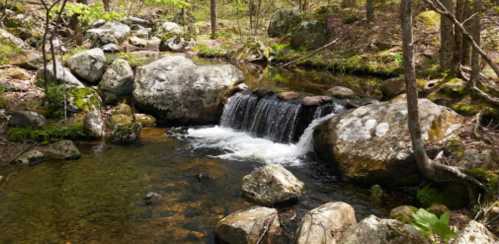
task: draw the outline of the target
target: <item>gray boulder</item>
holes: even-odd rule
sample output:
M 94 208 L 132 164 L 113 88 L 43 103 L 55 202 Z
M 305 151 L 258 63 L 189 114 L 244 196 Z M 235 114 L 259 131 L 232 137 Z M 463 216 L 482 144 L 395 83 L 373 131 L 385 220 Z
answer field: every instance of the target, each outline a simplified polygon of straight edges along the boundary
M 12 111 L 14 112 L 9 112 L 8 114 L 10 118 L 8 122 L 8 126 L 13 127 L 24 127 L 39 128 L 45 126 L 47 122 L 46 118 L 42 115 L 36 112 L 30 111 Z
M 321 47 L 329 41 L 330 35 L 328 31 L 325 23 L 321 21 L 305 21 L 300 23 L 296 29 L 291 35 L 290 43 L 293 48 L 297 48 L 314 49 Z
M 235 212 L 227 216 L 218 222 L 215 233 L 224 243 L 233 244 L 246 244 L 269 243 L 273 243 L 272 239 L 280 235 L 281 229 L 277 210 L 272 208 L 260 207 L 254 207 L 247 210 Z
M 180 55 L 168 56 L 147 65 L 138 68 L 136 74 L 133 95 L 139 106 L 150 112 L 161 122 L 192 124 L 198 124 L 217 123 L 222 110 L 225 92 L 236 83 L 241 82 L 243 78 L 242 72 L 232 65 L 217 65 L 197 66 L 189 59 Z
M 391 101 L 363 106 L 337 116 L 322 125 L 315 131 L 314 140 L 315 150 L 322 160 L 334 164 L 346 179 L 372 184 L 400 185 L 415 184 L 419 178 L 418 170 L 413 156 L 412 147 L 407 121 L 407 105 L 405 97 L 400 97 Z M 419 99 L 419 105 L 423 138 L 426 143 L 434 145 L 447 141 L 454 132 L 462 126 L 463 118 L 453 111 L 445 107 L 437 105 L 426 99 Z
M 47 77 L 49 81 L 54 82 L 58 84 L 65 84 L 72 87 L 84 87 L 84 85 L 73 75 L 69 69 L 64 67 L 59 61 L 56 61 L 56 75 L 54 75 L 53 64 L 52 62 L 49 62 L 47 66 Z M 38 71 L 37 76 L 38 80 L 44 80 L 44 75 L 45 73 L 42 66 Z
M 282 166 L 277 164 L 271 164 L 255 170 L 250 174 L 243 177 L 242 182 L 242 191 L 245 196 L 254 201 L 260 204 L 270 206 L 276 204 L 298 199 L 303 193 L 304 184 L 291 173 Z
M 127 38 L 131 31 L 131 28 L 127 25 L 117 22 L 108 22 L 95 28 L 89 29 L 87 32 L 87 36 L 94 42 L 94 46 L 98 47 L 110 43 L 119 44 Z
M 76 54 L 69 58 L 67 62 L 70 69 L 75 75 L 84 80 L 91 83 L 96 83 L 100 81 L 105 71 L 106 65 L 106 57 L 102 49 L 98 48 L 87 50 Z
M 184 32 L 182 27 L 179 25 L 173 22 L 163 22 L 161 26 L 161 31 L 166 34 L 173 34 L 178 35 L 183 33 Z
M 105 103 L 111 103 L 117 101 L 118 98 L 131 95 L 133 88 L 133 71 L 131 67 L 127 61 L 123 59 L 116 59 L 107 69 L 103 76 L 102 80 L 99 84 L 99 89 L 103 92 Z
M 268 30 L 268 35 L 271 37 L 281 37 L 286 35 L 293 31 L 293 29 L 299 25 L 302 20 L 302 16 L 300 14 L 297 10 L 289 9 L 279 10 L 274 13 L 271 18 L 270 23 Z
M 36 149 L 32 149 L 20 155 L 14 162 L 19 164 L 30 165 L 35 165 L 40 163 L 46 159 L 45 155 L 43 153 Z
M 308 212 L 303 218 L 297 233 L 297 244 L 307 244 L 316 243 L 333 244 L 337 243 L 344 231 L 352 225 L 357 223 L 353 207 L 346 203 L 342 202 L 331 202 L 322 205 Z
M 75 160 L 80 158 L 81 157 L 81 153 L 80 152 L 72 140 L 62 140 L 45 146 L 38 147 L 37 149 L 45 155 L 48 159 L 71 160 Z
M 99 109 L 94 109 L 86 114 L 84 120 L 84 128 L 87 133 L 91 136 L 96 138 L 100 138 L 104 137 L 105 133 L 105 125 L 104 120 L 101 113 Z
M 337 243 L 348 244 L 430 244 L 430 241 L 427 239 L 413 227 L 393 219 L 381 219 L 373 215 L 352 226 L 343 234 L 341 239 L 339 239 Z
M 341 86 L 334 86 L 327 91 L 327 95 L 328 95 L 340 98 L 350 98 L 355 96 L 355 92 L 349 88 Z
M 14 46 L 20 49 L 28 49 L 30 48 L 28 44 L 27 44 L 21 39 L 9 32 L 4 29 L 0 28 L 0 39 L 4 40 L 10 43 Z
M 479 244 L 495 244 L 499 242 L 496 236 L 492 233 L 482 224 L 476 221 L 472 220 L 468 224 L 465 229 L 459 232 L 457 236 L 451 244 L 470 244 L 474 243 Z
M 120 45 L 119 47 L 117 44 L 113 43 L 109 43 L 107 44 L 106 44 L 101 47 L 104 52 L 107 53 L 115 53 L 121 51 Z

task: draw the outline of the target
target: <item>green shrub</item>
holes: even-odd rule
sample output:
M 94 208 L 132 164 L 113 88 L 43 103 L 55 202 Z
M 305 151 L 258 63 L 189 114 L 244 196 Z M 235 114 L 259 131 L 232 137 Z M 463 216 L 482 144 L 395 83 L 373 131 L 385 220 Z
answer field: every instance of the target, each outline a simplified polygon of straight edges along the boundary
M 457 234 L 449 227 L 449 214 L 445 213 L 438 217 L 434 214 L 429 212 L 424 209 L 420 209 L 413 214 L 413 221 L 412 225 L 421 233 L 427 237 L 431 238 L 436 235 L 437 236 L 446 243 Z

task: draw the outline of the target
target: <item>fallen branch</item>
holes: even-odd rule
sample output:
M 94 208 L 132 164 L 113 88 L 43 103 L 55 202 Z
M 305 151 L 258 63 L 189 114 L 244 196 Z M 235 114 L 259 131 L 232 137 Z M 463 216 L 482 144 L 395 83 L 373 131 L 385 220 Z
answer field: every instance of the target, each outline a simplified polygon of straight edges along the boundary
M 499 98 L 493 96 L 480 89 L 478 86 L 479 81 L 473 80 L 472 82 L 470 76 L 467 74 L 463 68 L 460 68 L 460 72 L 463 79 L 467 80 L 469 83 L 471 80 L 471 89 L 476 95 L 490 103 L 495 105 L 499 106 Z
M 283 68 L 296 63 L 300 61 L 308 59 L 312 57 L 323 50 L 333 45 L 339 41 L 339 38 L 336 39 L 319 48 L 313 51 L 307 55 L 296 59 L 286 63 L 281 66 L 281 68 Z

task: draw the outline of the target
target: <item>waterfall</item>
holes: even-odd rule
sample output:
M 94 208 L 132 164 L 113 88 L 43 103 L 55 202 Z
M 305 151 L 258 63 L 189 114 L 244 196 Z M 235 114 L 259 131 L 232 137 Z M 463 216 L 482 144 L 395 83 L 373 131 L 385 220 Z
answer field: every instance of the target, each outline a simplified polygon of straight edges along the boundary
M 314 119 L 305 130 L 303 134 L 300 138 L 297 144 L 297 146 L 300 151 L 299 155 L 304 155 L 308 153 L 313 151 L 313 138 L 315 129 L 319 126 L 331 119 L 337 114 L 333 112 L 325 116 Z

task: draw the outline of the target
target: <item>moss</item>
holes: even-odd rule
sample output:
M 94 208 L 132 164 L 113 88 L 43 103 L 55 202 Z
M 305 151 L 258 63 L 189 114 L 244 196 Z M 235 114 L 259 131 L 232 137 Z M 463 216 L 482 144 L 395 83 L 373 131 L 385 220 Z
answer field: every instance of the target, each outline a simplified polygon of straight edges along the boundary
M 8 41 L 1 38 L 0 39 L 0 65 L 8 64 L 11 58 L 12 58 L 22 53 L 22 49 L 19 48 L 14 45 Z
M 148 57 L 144 55 L 140 55 L 132 53 L 124 52 L 120 52 L 122 53 L 108 55 L 107 58 L 108 63 L 112 63 L 112 60 L 113 62 L 115 58 L 120 58 L 125 60 L 129 63 L 131 67 L 137 67 L 142 66 L 152 61 L 158 57 Z
M 82 47 L 76 47 L 71 49 L 63 55 L 63 61 L 65 62 L 71 57 L 74 55 L 87 50 L 89 49 Z
M 465 95 L 466 93 L 466 83 L 462 79 L 456 78 L 452 78 L 448 79 L 444 84 L 442 84 L 440 88 L 440 92 L 451 97 L 461 97 Z
M 497 194 L 497 190 L 499 185 L 499 175 L 495 172 L 481 168 L 471 168 L 473 169 L 468 169 L 464 172 L 474 177 L 484 184 L 486 187 L 487 192 L 491 195 Z
M 196 51 L 200 57 L 211 58 L 226 58 L 228 55 L 228 51 L 225 49 L 221 47 L 210 47 L 206 45 L 202 44 L 198 44 L 195 48 L 194 46 L 194 51 Z
M 461 208 L 467 205 L 468 201 L 468 197 L 466 187 L 459 184 L 451 184 L 439 186 L 429 184 L 424 186 L 417 191 L 416 197 L 419 202 L 423 207 L 427 208 L 434 204 L 442 204 L 447 206 L 453 209 Z
M 67 88 L 68 109 L 70 113 L 79 112 L 83 111 L 87 112 L 96 108 L 100 108 L 102 106 L 102 102 L 100 97 L 96 90 L 88 87 L 82 88 Z M 61 85 L 53 85 L 49 86 L 46 94 L 47 107 L 46 109 L 47 111 L 45 115 L 50 118 L 61 118 L 64 114 L 64 87 Z
M 71 100 L 73 100 L 71 102 L 78 110 L 83 111 L 87 111 L 87 112 L 97 108 L 98 110 L 102 105 L 102 101 L 99 95 L 96 90 L 93 89 L 88 87 L 83 87 L 85 88 L 74 88 L 69 91 L 69 95 Z
M 69 125 L 49 125 L 42 128 L 35 129 L 31 128 L 10 128 L 7 132 L 7 136 L 10 141 L 20 142 L 25 141 L 34 141 L 38 142 L 47 143 L 63 139 L 80 140 L 90 139 L 91 137 L 86 133 L 81 124 L 73 124 Z
M 440 23 L 440 14 L 437 13 L 437 12 L 430 10 L 428 11 L 424 11 L 417 15 L 416 20 L 424 24 L 426 27 L 435 29 L 439 27 Z

